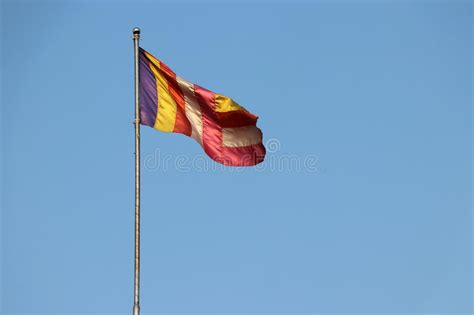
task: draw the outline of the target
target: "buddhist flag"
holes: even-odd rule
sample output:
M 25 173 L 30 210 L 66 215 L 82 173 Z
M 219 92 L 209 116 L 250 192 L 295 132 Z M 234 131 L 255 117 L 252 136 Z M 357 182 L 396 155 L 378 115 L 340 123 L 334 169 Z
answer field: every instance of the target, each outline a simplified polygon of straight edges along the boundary
M 195 84 L 189 82 L 178 76 L 162 62 L 140 47 L 139 57 L 140 71 L 140 87 L 139 91 L 140 105 L 140 123 L 161 131 L 179 133 L 192 137 L 201 145 L 208 156 L 222 164 L 232 166 L 253 166 L 263 161 L 265 156 L 265 149 L 262 143 L 262 131 L 256 127 L 257 117 L 228 97 L 208 90 Z

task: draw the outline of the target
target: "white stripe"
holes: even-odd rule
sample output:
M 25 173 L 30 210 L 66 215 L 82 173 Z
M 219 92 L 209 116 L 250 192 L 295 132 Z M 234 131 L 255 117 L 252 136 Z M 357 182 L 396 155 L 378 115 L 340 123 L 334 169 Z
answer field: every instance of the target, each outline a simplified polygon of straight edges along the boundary
M 245 126 L 247 127 L 233 128 L 226 128 L 222 129 L 223 141 L 223 145 L 229 147 L 240 147 L 258 144 L 262 142 L 262 134 L 260 129 L 254 126 Z
M 180 88 L 183 93 L 185 101 L 185 114 L 190 123 L 192 130 L 191 136 L 202 145 L 202 116 L 200 107 L 195 95 L 194 90 L 194 85 L 191 83 L 177 76 L 176 80 Z

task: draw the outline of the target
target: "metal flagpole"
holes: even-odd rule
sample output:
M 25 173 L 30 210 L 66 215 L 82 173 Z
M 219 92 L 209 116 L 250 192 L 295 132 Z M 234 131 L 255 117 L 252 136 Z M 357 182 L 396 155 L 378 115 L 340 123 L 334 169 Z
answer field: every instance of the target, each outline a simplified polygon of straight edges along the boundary
M 134 71 L 135 93 L 135 118 L 134 122 L 135 132 L 135 243 L 134 266 L 134 298 L 133 315 L 139 315 L 140 311 L 139 304 L 140 271 L 140 127 L 139 104 L 139 49 L 140 29 L 136 27 L 133 30 L 134 52 Z

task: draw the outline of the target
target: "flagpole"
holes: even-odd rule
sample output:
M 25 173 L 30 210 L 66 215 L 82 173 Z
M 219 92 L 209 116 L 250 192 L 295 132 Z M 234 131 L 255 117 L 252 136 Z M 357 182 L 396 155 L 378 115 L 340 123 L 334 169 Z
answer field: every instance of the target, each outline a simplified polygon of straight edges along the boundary
M 134 269 L 134 298 L 133 315 L 139 315 L 140 311 L 139 302 L 140 276 L 140 126 L 139 103 L 139 49 L 140 29 L 136 26 L 133 30 L 134 52 L 134 71 L 135 93 L 135 118 L 134 122 L 135 132 L 135 238 Z

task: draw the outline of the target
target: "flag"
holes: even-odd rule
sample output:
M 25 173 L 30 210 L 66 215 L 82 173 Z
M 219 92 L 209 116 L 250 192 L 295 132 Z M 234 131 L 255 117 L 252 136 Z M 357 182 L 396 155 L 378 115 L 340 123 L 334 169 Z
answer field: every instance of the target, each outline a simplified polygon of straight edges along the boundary
M 262 132 L 256 125 L 258 117 L 251 113 L 227 96 L 212 92 L 198 85 L 189 82 L 178 76 L 162 62 L 140 47 L 139 55 L 140 85 L 139 91 L 140 107 L 140 124 L 165 132 L 180 133 L 193 138 L 201 145 L 208 156 L 221 164 L 232 166 L 253 166 L 263 161 L 265 156 L 265 149 L 262 143 Z

